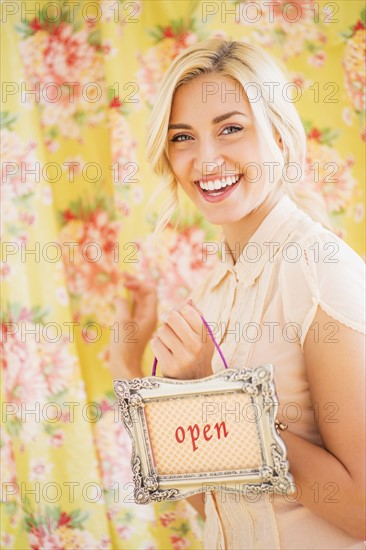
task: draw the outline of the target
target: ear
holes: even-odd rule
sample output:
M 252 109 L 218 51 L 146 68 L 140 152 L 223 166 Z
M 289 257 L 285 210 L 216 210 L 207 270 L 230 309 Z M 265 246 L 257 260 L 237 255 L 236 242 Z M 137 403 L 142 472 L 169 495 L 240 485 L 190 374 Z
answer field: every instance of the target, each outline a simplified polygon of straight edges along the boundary
M 282 139 L 278 132 L 276 132 L 275 136 L 275 140 L 280 149 L 283 150 L 283 144 Z

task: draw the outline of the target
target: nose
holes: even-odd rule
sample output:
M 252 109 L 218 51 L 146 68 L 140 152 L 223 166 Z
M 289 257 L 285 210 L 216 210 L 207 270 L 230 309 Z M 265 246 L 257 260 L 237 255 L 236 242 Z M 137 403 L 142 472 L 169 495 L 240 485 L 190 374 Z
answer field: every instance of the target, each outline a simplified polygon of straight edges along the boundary
M 220 174 L 224 163 L 224 158 L 220 150 L 220 144 L 215 144 L 209 139 L 206 140 L 202 141 L 198 144 L 194 160 L 194 167 L 195 171 L 204 176 Z

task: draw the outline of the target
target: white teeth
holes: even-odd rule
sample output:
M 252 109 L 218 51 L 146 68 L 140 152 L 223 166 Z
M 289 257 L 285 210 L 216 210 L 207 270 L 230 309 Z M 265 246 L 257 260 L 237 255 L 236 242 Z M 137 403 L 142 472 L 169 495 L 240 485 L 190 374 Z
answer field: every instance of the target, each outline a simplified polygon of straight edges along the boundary
M 223 189 L 227 186 L 231 186 L 232 185 L 238 181 L 240 177 L 240 175 L 236 176 L 229 176 L 225 178 L 219 179 L 212 181 L 207 182 L 199 181 L 199 186 L 200 184 L 201 189 L 208 191 L 218 190 Z

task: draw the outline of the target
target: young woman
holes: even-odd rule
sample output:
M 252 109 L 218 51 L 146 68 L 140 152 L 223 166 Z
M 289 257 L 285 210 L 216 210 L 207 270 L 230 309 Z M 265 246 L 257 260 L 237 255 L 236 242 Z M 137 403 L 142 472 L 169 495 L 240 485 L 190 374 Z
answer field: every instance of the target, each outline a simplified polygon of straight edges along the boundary
M 223 369 L 223 364 L 210 339 L 204 339 L 200 314 L 220 328 L 216 336 L 229 367 L 250 368 L 265 363 L 274 364 L 276 389 L 280 403 L 278 419 L 289 428 L 281 432 L 297 490 L 294 496 L 263 495 L 255 501 L 233 494 L 209 493 L 206 504 L 205 549 L 364 549 L 365 412 L 364 407 L 364 271 L 362 259 L 330 230 L 320 199 L 308 192 L 301 176 L 296 183 L 293 170 L 304 170 L 306 138 L 299 116 L 285 92 L 287 80 L 283 71 L 266 52 L 249 44 L 212 38 L 188 48 L 175 59 L 165 75 L 151 115 L 147 143 L 147 154 L 152 167 L 170 194 L 156 229 L 160 231 L 169 220 L 177 205 L 179 187 L 184 191 L 208 221 L 222 227 L 224 237 L 222 262 L 192 294 L 193 302 L 168 313 L 150 344 L 164 376 L 183 379 L 206 377 Z M 140 376 L 141 349 L 136 353 L 122 343 L 112 351 L 120 375 Z M 151 320 L 156 313 L 153 286 L 130 279 L 130 288 L 151 301 Z M 152 321 L 143 339 L 144 344 L 152 330 Z

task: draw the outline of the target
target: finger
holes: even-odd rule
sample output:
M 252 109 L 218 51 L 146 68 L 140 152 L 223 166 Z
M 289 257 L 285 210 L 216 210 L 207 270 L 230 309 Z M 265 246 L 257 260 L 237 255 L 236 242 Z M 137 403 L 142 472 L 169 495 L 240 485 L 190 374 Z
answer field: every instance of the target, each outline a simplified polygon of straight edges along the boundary
M 174 309 L 161 315 L 161 320 L 168 325 L 183 344 L 188 347 L 193 347 L 196 343 L 197 334 L 188 323 L 186 319 L 181 315 L 179 310 Z
M 156 284 L 156 280 L 150 275 L 145 275 L 141 273 L 129 273 L 125 272 L 124 274 L 123 272 L 123 277 L 126 282 L 136 283 L 140 284 L 143 283 Z
M 186 302 L 190 305 L 198 312 L 201 317 L 203 317 L 203 313 L 201 311 L 196 305 L 193 301 L 194 300 L 190 299 Z
M 176 366 L 175 371 L 180 373 L 182 368 L 185 369 L 189 367 L 200 348 L 200 342 L 195 341 L 191 344 L 185 341 L 181 341 L 167 324 L 165 324 L 158 328 L 157 334 L 160 339 L 171 352 L 172 353 L 172 357 Z
M 147 283 L 144 283 L 144 286 L 130 290 L 133 292 L 134 304 L 138 313 L 142 315 L 144 311 L 144 309 L 151 310 L 152 308 L 157 309 L 158 299 L 158 295 L 156 286 L 151 285 Z
M 160 326 L 157 330 L 157 335 L 167 348 L 174 354 L 180 353 L 184 351 L 183 342 L 178 337 L 168 324 L 164 323 L 164 324 Z
M 134 291 L 137 293 L 141 294 L 141 296 L 150 294 L 151 293 L 156 292 L 157 288 L 156 280 L 152 279 L 146 279 L 142 280 L 135 278 L 126 278 L 123 283 L 125 287 L 129 290 Z
M 188 303 L 186 303 L 183 307 L 178 310 L 180 314 L 185 320 L 191 328 L 196 334 L 201 335 L 202 333 L 202 328 L 203 322 L 200 314 L 193 306 Z
M 130 308 L 127 300 L 123 298 L 116 298 L 115 303 L 115 314 L 117 321 L 121 321 L 129 319 L 131 315 L 130 314 Z
M 136 278 L 132 277 L 125 277 L 123 280 L 123 285 L 129 287 L 140 287 L 141 283 L 141 281 Z
M 158 335 L 155 335 L 150 341 L 150 345 L 152 350 L 154 354 L 158 360 L 158 362 L 165 362 L 165 363 L 173 360 L 173 356 L 171 351 L 165 344 Z
M 124 273 L 123 271 L 123 277 L 126 278 L 132 278 L 141 280 L 145 277 L 141 274 L 143 273 L 133 272 L 129 272 L 125 271 Z
M 158 335 L 150 340 L 150 345 L 154 355 L 157 359 L 163 376 L 170 377 L 174 377 L 175 363 L 173 356 L 171 352 L 161 340 Z
M 123 285 L 132 295 L 132 314 L 142 315 L 146 307 L 150 310 L 157 307 L 157 287 L 155 279 L 151 279 L 140 281 L 135 276 L 126 275 Z

